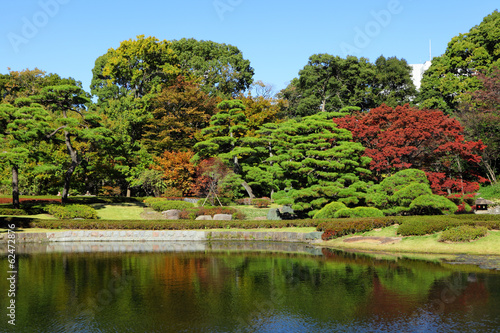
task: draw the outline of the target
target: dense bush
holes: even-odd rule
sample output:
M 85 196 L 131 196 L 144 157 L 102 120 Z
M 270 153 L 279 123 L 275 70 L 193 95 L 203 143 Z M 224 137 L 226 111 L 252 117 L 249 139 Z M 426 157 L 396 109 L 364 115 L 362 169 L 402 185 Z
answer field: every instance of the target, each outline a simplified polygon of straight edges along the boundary
M 149 207 L 150 207 L 156 211 L 162 212 L 163 211 L 175 209 L 182 210 L 189 208 L 194 207 L 194 204 L 189 202 L 177 200 L 170 200 L 168 199 L 151 197 L 144 200 L 144 203 Z
M 229 221 L 213 220 L 193 221 L 171 220 L 157 220 L 153 221 L 139 220 L 116 221 L 70 220 L 29 220 L 29 226 L 32 227 L 54 229 L 98 229 L 103 230 L 112 229 L 135 230 L 165 230 L 220 229 L 236 228 L 243 229 L 270 228 L 301 227 L 316 227 L 319 221 L 308 219 L 306 220 L 280 221 L 249 221 L 233 220 Z M 2 222 L 2 218 L 0 218 L 0 224 L 8 222 Z
M 446 198 L 442 196 L 436 195 L 430 194 L 432 195 L 423 195 L 418 197 L 411 202 L 410 206 L 410 210 L 412 214 L 417 215 L 438 215 L 453 214 L 459 209 L 453 202 Z
M 379 228 L 388 226 L 398 222 L 399 221 L 397 217 L 380 217 L 376 218 L 357 218 L 337 220 L 333 220 L 320 223 L 317 227 L 317 231 L 324 231 L 322 238 L 323 240 L 327 240 L 359 232 L 364 232 L 373 230 L 375 228 Z
M 365 217 L 383 217 L 384 213 L 380 210 L 376 208 L 372 207 L 357 207 L 353 208 L 344 208 L 339 210 L 334 214 L 335 218 L 344 218 Z
M 484 227 L 490 230 L 500 230 L 500 216 L 496 215 L 452 215 L 450 216 L 427 216 L 406 218 L 402 224 L 398 228 L 397 233 L 403 236 L 420 236 L 430 234 L 452 228 L 465 225 L 480 227 Z
M 252 203 L 255 207 L 260 208 L 268 208 L 271 203 L 271 202 L 270 198 L 263 197 L 265 198 L 256 198 L 252 199 Z
M 25 199 L 21 201 L 21 209 L 14 209 L 12 204 L 0 204 L 0 215 L 17 215 L 15 216 L 24 215 L 31 215 L 47 213 L 46 207 L 51 204 L 59 204 L 61 201 L 47 199 L 39 200 L 29 200 Z
M 12 216 L 6 217 L 1 217 L 0 215 L 0 228 L 9 228 L 8 225 L 12 225 L 13 224 L 18 228 L 29 228 L 34 227 L 34 221 L 38 221 L 38 219 L 23 217 Z
M 28 214 L 25 210 L 21 209 L 7 208 L 0 207 L 0 215 L 10 215 L 15 216 L 24 215 L 28 215 Z
M 480 192 L 480 196 L 485 199 L 492 200 L 499 198 L 500 198 L 500 183 L 496 183 L 498 184 L 493 184 L 485 186 L 481 186 L 479 192 Z
M 470 206 L 475 204 L 475 200 L 476 194 L 474 193 L 469 193 L 463 194 L 459 193 L 455 193 L 448 196 L 446 197 L 449 199 L 458 206 L 459 205 L 464 203 Z
M 414 220 L 406 221 L 398 227 L 397 233 L 403 236 L 421 236 L 441 231 L 446 229 L 447 227 L 452 226 L 460 225 L 462 223 L 457 220 L 451 221 L 445 220 L 441 220 L 429 221 L 425 220 Z
M 319 219 L 334 218 L 335 213 L 339 210 L 343 209 L 348 207 L 343 203 L 334 201 L 334 202 L 329 203 L 326 205 L 324 207 L 314 214 L 313 219 Z
M 380 183 L 369 188 L 367 192 L 366 199 L 367 205 L 380 209 L 386 215 L 408 215 L 410 210 L 410 203 L 419 196 L 432 194 L 428 179 L 423 171 L 415 169 L 405 169 L 398 172 L 391 176 L 384 179 Z
M 76 218 L 87 219 L 97 219 L 97 211 L 93 208 L 88 206 L 75 204 L 65 205 L 66 206 L 58 205 L 50 205 L 46 208 L 48 213 L 59 219 L 72 219 Z
M 248 197 L 244 198 L 241 198 L 234 201 L 239 205 L 252 205 L 252 199 Z
M 40 203 L 60 203 L 61 199 L 44 198 L 30 197 L 22 197 L 19 199 L 22 204 L 27 203 L 35 203 L 33 202 Z M 0 197 L 0 204 L 7 203 L 13 204 L 12 203 L 12 197 Z
M 488 229 L 485 227 L 476 227 L 467 225 L 463 225 L 454 228 L 443 231 L 438 240 L 442 242 L 448 241 L 453 242 L 468 242 L 486 236 Z
M 197 217 L 203 215 L 210 215 L 212 216 L 216 214 L 228 214 L 232 215 L 233 219 L 238 220 L 243 220 L 245 217 L 244 213 L 241 212 L 236 209 L 231 207 L 215 206 L 205 206 L 203 207 L 192 207 L 182 210 L 179 216 L 182 219 L 188 219 L 193 220 Z
M 420 183 L 410 183 L 409 185 L 404 187 L 398 191 L 394 193 L 393 198 L 395 202 L 402 206 L 406 207 L 410 206 L 411 202 L 416 198 L 423 195 L 428 195 L 432 194 L 432 190 L 428 184 Z

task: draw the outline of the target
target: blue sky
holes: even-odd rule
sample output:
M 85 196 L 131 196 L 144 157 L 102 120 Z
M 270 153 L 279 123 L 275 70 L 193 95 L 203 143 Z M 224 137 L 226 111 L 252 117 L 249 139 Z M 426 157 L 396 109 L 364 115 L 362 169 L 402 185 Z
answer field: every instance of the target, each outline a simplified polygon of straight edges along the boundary
M 3 0 L 0 15 L 0 73 L 8 73 L 8 66 L 13 70 L 37 68 L 81 81 L 88 92 L 95 60 L 109 49 L 118 47 L 121 41 L 133 38 L 141 34 L 169 40 L 187 38 L 213 41 L 237 46 L 255 70 L 254 79 L 273 85 L 276 90 L 283 89 L 305 64 L 310 56 L 317 53 L 327 53 L 344 57 L 348 54 L 365 57 L 374 62 L 380 55 L 404 58 L 410 63 L 422 63 L 429 59 L 429 40 L 432 40 L 432 56 L 442 55 L 451 38 L 479 24 L 484 17 L 500 7 L 498 0 L 465 1 L 393 0 L 351 0 L 347 1 L 327 0 L 296 1 L 230 0 L 140 1 L 50 0 Z

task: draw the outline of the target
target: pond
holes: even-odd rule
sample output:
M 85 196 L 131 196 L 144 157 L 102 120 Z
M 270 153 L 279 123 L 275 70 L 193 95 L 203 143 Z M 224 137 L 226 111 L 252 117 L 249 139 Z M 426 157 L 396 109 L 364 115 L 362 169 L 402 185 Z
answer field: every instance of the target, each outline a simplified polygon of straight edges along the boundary
M 413 257 L 349 253 L 297 244 L 259 243 L 189 243 L 100 243 L 32 244 L 18 245 L 15 326 L 8 324 L 5 310 L 10 304 L 6 295 L 10 282 L 3 277 L 0 282 L 1 332 L 377 332 L 496 332 L 500 326 L 500 271 L 483 269 L 475 265 L 453 264 L 436 259 L 427 261 Z M 0 262 L 2 277 L 9 269 L 5 255 Z

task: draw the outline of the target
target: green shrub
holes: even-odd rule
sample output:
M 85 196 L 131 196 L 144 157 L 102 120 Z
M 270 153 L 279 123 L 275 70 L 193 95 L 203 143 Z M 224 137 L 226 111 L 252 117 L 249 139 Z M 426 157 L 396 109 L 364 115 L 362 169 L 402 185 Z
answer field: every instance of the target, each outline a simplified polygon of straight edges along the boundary
M 24 215 L 28 215 L 28 214 L 25 210 L 21 209 L 7 208 L 0 207 L 0 215 L 10 215 L 15 216 Z
M 438 221 L 414 220 L 409 220 L 411 221 L 406 221 L 398 227 L 397 233 L 403 236 L 421 236 L 435 233 L 443 230 L 449 227 L 447 226 L 460 224 L 459 220 L 454 222 L 444 220 L 442 221 L 436 220 Z
M 496 199 L 500 197 L 500 183 L 496 183 L 498 184 L 494 184 L 485 186 L 481 186 L 479 190 L 480 196 L 481 197 L 485 199 L 491 200 Z
M 476 227 L 467 225 L 463 225 L 454 228 L 443 231 L 438 240 L 442 242 L 448 241 L 453 242 L 468 242 L 486 236 L 488 228 L 484 227 Z
M 260 208 L 267 208 L 270 206 L 271 202 L 270 198 L 254 198 L 256 199 L 252 199 L 252 203 L 255 207 Z
M 59 219 L 73 219 L 77 218 L 86 219 L 97 219 L 97 211 L 93 208 L 88 206 L 75 204 L 65 205 L 66 206 L 58 205 L 51 205 L 47 206 L 48 213 Z
M 252 199 L 248 197 L 244 198 L 242 198 L 235 200 L 236 204 L 241 205 L 252 205 Z
M 156 220 L 152 221 L 142 220 L 111 221 L 79 220 L 45 220 L 23 219 L 25 225 L 32 227 L 54 229 L 82 229 L 86 230 L 90 229 L 109 230 L 107 229 L 138 230 L 167 230 L 220 229 L 234 228 L 245 229 L 268 228 L 303 227 L 316 227 L 319 221 L 310 219 L 304 220 L 282 221 L 247 221 L 235 220 L 227 221 L 215 220 L 203 221 L 169 220 Z M 15 218 L 0 218 L 0 226 Z M 22 218 L 17 218 L 20 222 Z
M 391 199 L 399 204 L 400 206 L 409 207 L 412 201 L 418 197 L 424 195 L 432 195 L 432 190 L 428 184 L 420 183 L 412 183 L 404 187 L 398 191 L 394 193 Z
M 403 236 L 418 236 L 430 234 L 452 228 L 465 225 L 480 227 L 484 227 L 490 230 L 500 230 L 500 216 L 496 215 L 449 215 L 447 216 L 431 216 L 411 217 L 405 218 L 398 228 L 397 233 Z
M 194 207 L 194 204 L 189 202 L 177 200 L 171 200 L 163 198 L 148 198 L 143 202 L 149 207 L 150 207 L 156 211 L 162 212 L 163 211 L 175 209 L 182 210 L 189 208 Z
M 384 215 L 382 211 L 376 208 L 372 207 L 358 207 L 354 208 L 344 208 L 337 211 L 334 215 L 335 218 L 344 218 L 365 217 L 383 217 Z
M 334 202 L 336 201 L 329 203 L 326 205 L 315 214 L 314 213 L 313 219 L 320 219 L 333 218 L 336 212 L 341 209 L 347 208 L 348 207 L 344 204 L 340 202 Z
M 410 210 L 412 214 L 417 215 L 436 215 L 453 214 L 459 209 L 453 202 L 446 198 L 442 196 L 432 194 L 430 195 L 423 195 L 418 197 L 411 202 L 410 206 Z
M 323 240 L 327 240 L 359 232 L 365 232 L 373 230 L 375 228 L 379 228 L 388 226 L 398 222 L 398 217 L 375 217 L 373 218 L 357 218 L 333 220 L 320 223 L 317 227 L 317 231 L 324 231 L 322 238 Z
M 373 186 L 368 189 L 366 197 L 367 206 L 372 206 L 382 210 L 385 215 L 408 215 L 410 210 L 409 206 L 414 199 L 422 195 L 427 195 L 432 194 L 428 179 L 423 171 L 415 169 L 405 169 L 398 172 L 391 176 L 386 178 L 379 184 Z

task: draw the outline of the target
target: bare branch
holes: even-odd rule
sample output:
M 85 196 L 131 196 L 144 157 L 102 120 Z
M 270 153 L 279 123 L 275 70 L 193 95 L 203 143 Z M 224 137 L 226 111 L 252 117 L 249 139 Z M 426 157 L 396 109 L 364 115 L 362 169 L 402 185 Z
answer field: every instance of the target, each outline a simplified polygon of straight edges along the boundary
M 62 129 L 66 128 L 68 126 L 66 125 L 62 126 L 61 126 L 53 131 L 52 133 L 47 135 L 46 138 L 49 139 L 53 136 L 59 131 Z

